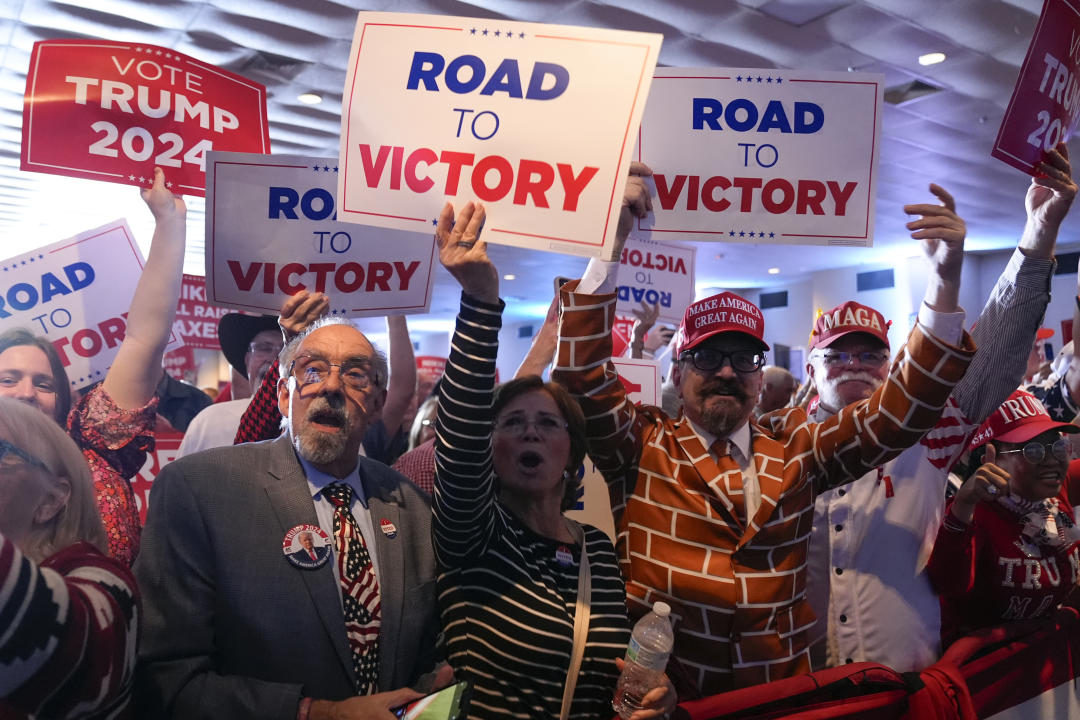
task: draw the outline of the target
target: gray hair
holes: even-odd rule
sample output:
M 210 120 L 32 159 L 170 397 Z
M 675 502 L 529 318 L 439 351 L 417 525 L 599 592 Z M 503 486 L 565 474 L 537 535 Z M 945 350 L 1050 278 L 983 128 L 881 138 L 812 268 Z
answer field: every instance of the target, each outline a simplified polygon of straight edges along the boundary
M 0 434 L 21 449 L 38 459 L 46 466 L 50 481 L 55 483 L 58 478 L 66 478 L 71 486 L 68 503 L 47 523 L 35 526 L 20 543 L 20 550 L 28 557 L 39 562 L 60 550 L 80 541 L 87 541 L 108 555 L 107 539 L 98 508 L 92 475 L 86 460 L 72 439 L 51 417 L 31 406 L 13 399 L 0 397 Z M 35 508 L 22 508 L 25 513 L 33 513 Z
M 340 316 L 324 316 L 316 321 L 286 344 L 279 353 L 279 373 L 282 379 L 287 379 L 289 369 L 298 352 L 300 345 L 313 332 L 324 327 L 336 325 L 343 325 L 356 330 L 355 325 L 347 318 Z M 373 354 L 371 360 L 376 389 L 382 392 L 386 390 L 389 372 L 386 356 L 372 344 Z

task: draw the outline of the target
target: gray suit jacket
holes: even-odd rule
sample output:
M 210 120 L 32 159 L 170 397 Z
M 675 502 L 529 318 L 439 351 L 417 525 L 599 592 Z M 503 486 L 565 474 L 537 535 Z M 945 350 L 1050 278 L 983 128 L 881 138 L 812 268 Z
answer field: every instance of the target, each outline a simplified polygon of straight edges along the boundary
M 305 476 L 287 436 L 272 441 L 214 449 L 179 459 L 165 467 L 154 482 L 141 550 L 134 569 L 143 596 L 144 624 L 137 678 L 141 717 L 294 719 L 301 696 L 340 701 L 354 694 L 352 659 L 345 633 L 340 594 L 330 562 L 315 570 L 296 569 L 282 553 L 284 533 L 298 524 L 319 524 Z M 376 462 L 360 457 L 360 472 L 374 526 L 385 517 L 397 528 L 396 538 L 375 532 L 374 545 L 380 564 L 382 612 L 379 685 L 381 692 L 410 684 L 434 665 L 436 626 L 430 499 L 399 474 Z

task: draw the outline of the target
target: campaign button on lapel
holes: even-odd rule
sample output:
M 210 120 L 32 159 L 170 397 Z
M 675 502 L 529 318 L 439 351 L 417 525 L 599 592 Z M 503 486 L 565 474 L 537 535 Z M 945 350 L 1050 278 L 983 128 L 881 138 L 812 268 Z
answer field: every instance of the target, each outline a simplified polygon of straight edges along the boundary
M 318 569 L 327 563 L 331 555 L 330 539 L 326 532 L 318 525 L 303 524 L 292 527 L 283 537 L 282 551 L 287 560 L 295 567 L 307 570 Z
M 395 526 L 388 518 L 382 518 L 380 521 L 380 528 L 387 538 L 392 539 L 398 534 Z

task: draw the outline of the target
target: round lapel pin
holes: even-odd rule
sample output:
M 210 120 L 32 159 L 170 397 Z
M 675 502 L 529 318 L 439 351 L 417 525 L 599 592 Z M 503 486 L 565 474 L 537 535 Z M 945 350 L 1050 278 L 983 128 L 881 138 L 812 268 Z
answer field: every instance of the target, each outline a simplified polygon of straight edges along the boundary
M 380 521 L 380 528 L 387 538 L 392 539 L 398 534 L 395 526 L 388 518 L 382 518 Z
M 320 568 L 329 560 L 331 553 L 329 536 L 320 526 L 308 524 L 302 524 L 293 527 L 286 533 L 283 540 L 282 551 L 286 558 L 293 566 L 303 569 L 311 570 Z
M 555 557 L 558 563 L 564 566 L 570 566 L 573 562 L 573 557 L 569 548 L 565 545 L 561 545 L 556 548 Z

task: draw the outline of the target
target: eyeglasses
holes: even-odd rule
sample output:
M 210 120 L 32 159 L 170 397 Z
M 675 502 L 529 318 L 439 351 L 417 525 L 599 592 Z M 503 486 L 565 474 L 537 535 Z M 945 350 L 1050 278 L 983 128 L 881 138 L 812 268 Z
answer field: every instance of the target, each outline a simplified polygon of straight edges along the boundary
M 284 345 L 267 342 L 253 342 L 249 344 L 249 350 L 254 353 L 261 355 L 275 355 L 279 354 Z
M 709 372 L 721 368 L 725 362 L 730 362 L 731 366 L 736 372 L 747 373 L 753 372 L 759 369 L 764 365 L 765 355 L 756 351 L 741 350 L 729 352 L 709 347 L 699 347 L 692 350 L 684 351 L 679 357 L 679 361 L 690 361 L 699 370 Z
M 1071 449 L 1069 439 L 1061 438 L 1053 442 L 1045 443 L 1029 442 L 1019 449 L 1002 451 L 997 451 L 998 455 L 1017 453 L 1022 453 L 1025 460 L 1031 464 L 1040 464 L 1047 458 L 1047 449 L 1055 461 L 1068 461 L 1071 456 Z
M 866 351 L 855 353 L 840 351 L 826 353 L 822 358 L 826 366 L 832 367 L 848 365 L 854 360 L 858 360 L 861 365 L 868 367 L 880 367 L 887 361 L 889 357 L 888 353 L 879 351 Z
M 547 437 L 568 429 L 568 424 L 558 416 L 547 414 L 542 414 L 531 420 L 523 414 L 515 414 L 498 419 L 495 424 L 495 430 L 514 437 L 519 437 L 525 434 L 526 430 L 530 425 L 534 425 L 540 434 Z
M 24 464 L 39 468 L 47 472 L 51 472 L 44 462 L 7 441 L 0 438 L 0 469 L 12 469 Z
M 290 365 L 290 374 L 294 375 L 301 387 L 321 384 L 328 379 L 332 368 L 337 367 L 342 382 L 349 388 L 356 391 L 365 391 L 378 384 L 377 373 L 373 370 L 371 361 L 366 358 L 353 358 L 340 363 L 332 363 L 321 357 L 309 355 L 299 355 Z

